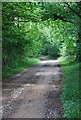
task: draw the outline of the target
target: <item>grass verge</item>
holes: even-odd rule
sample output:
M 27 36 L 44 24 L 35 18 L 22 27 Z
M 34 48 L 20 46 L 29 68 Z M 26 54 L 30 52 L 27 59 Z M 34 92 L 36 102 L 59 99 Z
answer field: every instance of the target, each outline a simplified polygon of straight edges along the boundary
M 8 65 L 4 66 L 3 67 L 2 73 L 2 77 L 6 77 L 14 75 L 15 73 L 23 71 L 24 69 L 29 67 L 39 62 L 40 60 L 36 58 L 29 58 L 22 60 L 18 62 L 17 62 L 15 67 L 9 67 Z M 12 64 L 12 66 L 13 66 L 13 65 Z
M 79 118 L 79 63 L 72 63 L 69 61 L 69 57 L 66 57 L 62 58 L 62 57 L 58 59 L 60 63 L 62 69 L 63 75 L 62 85 L 63 84 L 61 99 L 63 104 L 63 117 L 66 118 Z

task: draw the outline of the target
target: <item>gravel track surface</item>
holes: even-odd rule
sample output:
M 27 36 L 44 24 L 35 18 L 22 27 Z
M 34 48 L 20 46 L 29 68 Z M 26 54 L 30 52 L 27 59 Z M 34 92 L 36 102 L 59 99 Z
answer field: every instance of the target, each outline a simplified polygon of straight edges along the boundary
M 29 68 L 24 70 L 24 71 L 13 76 L 12 77 L 3 79 L 2 88 L 2 98 L 3 96 L 2 105 L 3 105 L 1 109 L 3 113 L 3 118 L 61 118 L 62 116 L 62 105 L 60 97 L 61 93 L 61 87 L 62 87 L 61 83 L 61 79 L 62 73 L 60 67 L 60 66 L 57 60 L 48 59 L 43 57 L 40 57 L 41 61 L 35 65 Z

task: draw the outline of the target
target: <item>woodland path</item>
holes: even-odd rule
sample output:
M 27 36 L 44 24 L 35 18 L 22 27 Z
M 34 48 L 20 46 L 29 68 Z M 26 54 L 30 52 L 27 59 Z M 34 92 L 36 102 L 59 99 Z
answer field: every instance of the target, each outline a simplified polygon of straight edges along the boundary
M 26 69 L 22 72 L 17 74 L 10 78 L 7 78 L 3 79 L 3 88 L 2 92 L 3 96 L 3 109 L 2 107 L 3 113 L 3 118 L 61 118 L 62 114 L 62 104 L 60 99 L 61 89 L 61 79 L 62 73 L 60 67 L 60 66 L 57 60 L 48 59 L 43 57 L 40 57 L 41 61 L 35 65 L 27 69 Z

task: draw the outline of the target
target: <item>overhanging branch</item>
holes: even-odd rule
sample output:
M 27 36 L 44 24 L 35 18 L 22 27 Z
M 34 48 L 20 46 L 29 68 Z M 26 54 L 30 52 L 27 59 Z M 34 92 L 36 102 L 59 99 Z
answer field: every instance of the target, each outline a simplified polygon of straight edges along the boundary
M 77 15 L 81 18 L 81 15 L 71 8 L 69 4 L 66 2 L 64 3 L 67 4 L 68 8 Z
M 54 19 L 59 19 L 63 21 L 68 22 L 75 24 L 76 23 L 70 20 L 65 18 L 66 17 L 59 16 L 56 14 L 54 14 Z

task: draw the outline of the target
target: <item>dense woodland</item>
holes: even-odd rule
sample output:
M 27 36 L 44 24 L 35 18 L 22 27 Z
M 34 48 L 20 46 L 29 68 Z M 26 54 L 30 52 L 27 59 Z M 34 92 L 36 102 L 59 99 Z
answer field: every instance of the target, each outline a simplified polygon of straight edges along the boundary
M 61 56 L 64 57 L 68 58 L 68 62 L 71 63 L 75 63 L 80 62 L 81 58 L 81 43 L 80 39 L 81 35 L 80 31 L 81 23 L 81 16 L 80 12 L 81 6 L 81 2 L 75 2 L 71 3 L 63 2 L 59 3 L 45 2 L 5 2 L 3 3 L 2 4 L 2 37 L 3 43 L 2 41 L 3 47 L 2 46 L 3 66 L 3 76 L 5 76 L 6 72 L 10 72 L 11 70 L 16 71 L 16 68 L 20 68 L 18 67 L 23 64 L 25 66 L 29 64 L 28 61 L 29 58 L 36 58 L 42 55 L 49 56 L 52 58 L 56 59 Z M 77 111 L 75 115 L 74 117 L 78 116 Z M 65 117 L 69 116 L 70 114 L 68 116 L 66 111 Z M 30 65 L 32 63 L 32 59 L 31 61 Z M 78 111 L 77 108 L 75 109 Z M 36 63 L 36 61 L 33 62 Z M 62 99 L 65 100 L 65 99 L 66 98 Z M 68 102 L 67 105 L 68 107 Z
M 18 3 L 3 3 L 2 10 L 3 15 L 2 18 L 3 24 L 2 28 L 3 28 L 2 34 L 3 40 L 3 65 L 7 65 L 6 64 L 11 67 L 12 65 L 12 67 L 16 66 L 16 62 L 18 62 L 18 60 L 31 56 L 32 57 L 37 57 L 41 55 L 49 55 L 54 57 L 55 58 L 56 58 L 61 55 L 66 56 L 75 56 L 75 59 L 78 60 L 80 53 L 79 55 L 80 41 L 80 17 L 81 19 L 80 10 L 80 3 L 36 3 L 26 2 L 20 3 L 16 2 Z

